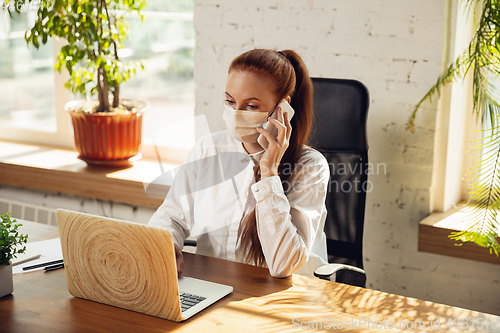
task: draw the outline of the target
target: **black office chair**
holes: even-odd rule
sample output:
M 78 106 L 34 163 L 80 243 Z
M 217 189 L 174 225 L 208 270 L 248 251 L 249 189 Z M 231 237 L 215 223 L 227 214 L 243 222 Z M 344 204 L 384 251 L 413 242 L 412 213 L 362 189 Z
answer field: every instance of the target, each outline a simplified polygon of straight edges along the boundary
M 315 272 L 315 276 L 329 280 L 331 275 L 336 274 L 334 281 L 364 287 L 366 284 L 366 276 L 363 270 L 362 245 L 366 195 L 367 190 L 372 189 L 367 181 L 368 149 L 366 134 L 366 123 L 369 104 L 369 94 L 367 88 L 360 82 L 353 80 L 318 78 L 312 78 L 314 89 L 315 126 L 309 143 L 326 157 L 330 167 L 330 181 L 326 200 L 327 216 L 324 229 L 327 239 L 328 260 L 330 264 L 319 267 Z

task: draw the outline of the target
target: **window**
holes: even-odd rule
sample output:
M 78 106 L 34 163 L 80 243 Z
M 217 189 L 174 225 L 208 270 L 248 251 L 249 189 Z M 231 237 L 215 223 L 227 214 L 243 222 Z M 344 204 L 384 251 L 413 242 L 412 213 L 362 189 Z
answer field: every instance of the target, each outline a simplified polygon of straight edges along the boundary
M 143 122 L 143 139 L 161 130 L 185 119 L 194 117 L 194 82 L 193 78 L 194 62 L 194 51 L 193 2 L 179 0 L 175 1 L 153 0 L 148 0 L 148 6 L 142 13 L 145 17 L 143 22 L 133 14 L 128 19 L 130 26 L 130 38 L 126 41 L 122 56 L 125 61 L 132 60 L 142 60 L 145 67 L 144 71 L 139 72 L 121 87 L 121 98 L 139 98 L 147 100 L 152 104 L 151 109 L 145 114 Z M 178 142 L 187 143 L 194 145 L 194 125 L 191 131 L 182 131 L 177 134 Z M 170 142 L 171 146 L 177 142 Z
M 124 49 L 119 53 L 122 60 L 142 60 L 145 70 L 137 74 L 121 87 L 121 98 L 147 99 L 152 105 L 150 111 L 145 114 L 143 126 L 143 137 L 147 137 L 154 132 L 184 119 L 194 118 L 194 82 L 193 78 L 194 52 L 193 2 L 186 0 L 167 1 L 157 0 L 149 0 L 148 5 L 142 12 L 145 18 L 143 22 L 133 13 L 128 17 L 130 38 L 126 40 Z M 53 70 L 54 56 L 62 46 L 62 41 L 50 41 L 37 50 L 31 45 L 29 49 L 24 39 L 25 30 L 35 21 L 36 11 L 25 8 L 20 15 L 9 16 L 6 10 L 0 12 L 0 108 L 0 139 L 7 139 L 56 145 L 73 146 L 72 131 L 69 116 L 62 111 L 62 106 L 69 100 L 80 98 L 80 96 L 71 96 L 64 86 L 67 73 L 60 74 Z M 194 127 L 193 131 L 180 131 L 180 142 L 194 143 Z
M 487 251 L 472 243 L 461 246 L 455 246 L 456 242 L 447 238 L 452 231 L 465 231 L 469 224 L 461 222 L 470 220 L 468 213 L 470 208 L 455 205 L 469 199 L 470 171 L 473 167 L 478 167 L 478 159 L 470 157 L 477 156 L 480 152 L 468 153 L 479 146 L 479 141 L 485 133 L 481 131 L 480 123 L 472 113 L 473 108 L 472 93 L 472 76 L 468 75 L 464 80 L 460 80 L 442 89 L 439 102 L 436 126 L 433 177 L 431 189 L 431 214 L 419 223 L 419 251 L 498 264 L 498 259 Z M 458 6 L 454 11 L 456 18 L 455 38 L 447 45 L 451 55 L 449 61 L 456 59 L 468 45 L 476 31 L 474 23 L 474 15 L 468 14 L 464 7 L 465 3 L 459 2 Z M 476 23 L 481 12 L 479 9 L 476 13 Z
M 464 176 L 463 170 L 473 167 L 472 160 L 463 152 L 471 150 L 471 142 L 479 138 L 481 134 L 476 131 L 476 124 L 472 114 L 472 100 L 471 96 L 472 82 L 470 75 L 462 81 L 460 80 L 443 88 L 439 102 L 436 126 L 436 133 L 434 157 L 434 169 L 431 190 L 431 211 L 446 212 L 456 204 L 468 198 L 468 183 Z M 460 2 L 453 12 L 457 19 L 450 17 L 450 21 L 455 21 L 455 37 L 449 39 L 446 46 L 449 53 L 448 62 L 454 61 L 466 48 L 475 32 L 474 23 L 474 15 L 469 15 L 464 3 Z M 452 25 L 449 21 L 450 30 Z
M 63 129 L 58 133 L 58 126 L 56 110 L 56 81 L 60 76 L 54 74 L 53 66 L 54 62 L 54 50 L 59 44 L 49 40 L 47 44 L 42 46 L 38 50 L 33 47 L 28 48 L 24 38 L 25 31 L 35 21 L 36 13 L 32 10 L 23 10 L 21 14 L 10 17 L 8 11 L 2 9 L 0 15 L 0 138 L 7 139 L 49 143 L 54 144 L 60 140 L 62 135 L 67 134 Z
M 53 63 L 52 42 L 50 41 L 38 49 L 28 48 L 24 39 L 24 32 L 34 19 L 34 12 L 24 12 L 19 16 L 10 18 L 7 11 L 3 10 L 0 16 L 0 88 L 2 92 L 2 102 L 0 106 L 0 121 L 11 126 L 38 129 L 53 133 L 56 129 L 54 106 L 54 77 L 52 73 Z

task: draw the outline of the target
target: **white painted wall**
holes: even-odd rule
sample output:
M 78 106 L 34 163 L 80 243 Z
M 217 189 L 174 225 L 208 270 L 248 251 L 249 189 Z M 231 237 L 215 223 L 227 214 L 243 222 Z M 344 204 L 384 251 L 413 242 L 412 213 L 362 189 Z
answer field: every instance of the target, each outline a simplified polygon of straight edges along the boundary
M 405 124 L 413 107 L 432 85 L 440 72 L 444 43 L 445 11 L 446 0 L 240 0 L 195 0 L 194 20 L 196 36 L 195 67 L 196 101 L 196 115 L 205 114 L 212 132 L 225 129 L 222 119 L 223 97 L 228 65 L 235 56 L 252 48 L 293 49 L 302 56 L 312 76 L 357 79 L 364 83 L 370 91 L 371 101 L 368 122 L 369 158 L 372 163 L 385 163 L 388 172 L 368 177 L 375 186 L 367 198 L 364 240 L 364 260 L 368 278 L 368 287 L 384 291 L 486 312 L 500 314 L 500 300 L 497 295 L 500 285 L 500 266 L 417 252 L 418 222 L 429 213 L 429 190 L 432 174 L 436 104 L 427 103 L 417 118 L 415 135 L 405 131 Z

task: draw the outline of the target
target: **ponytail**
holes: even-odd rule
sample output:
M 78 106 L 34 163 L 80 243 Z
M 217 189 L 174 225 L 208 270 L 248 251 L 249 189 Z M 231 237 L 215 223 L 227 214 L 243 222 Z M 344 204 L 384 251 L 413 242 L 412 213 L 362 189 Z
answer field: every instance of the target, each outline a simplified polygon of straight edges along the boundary
M 282 182 L 287 187 L 288 183 L 287 181 L 292 172 L 284 172 L 287 166 L 292 166 L 292 171 L 299 159 L 302 152 L 303 147 L 308 141 L 313 122 L 313 86 L 306 65 L 297 53 L 291 50 L 280 51 L 293 66 L 295 74 L 295 84 L 293 92 L 290 96 L 291 100 L 290 104 L 295 111 L 294 115 L 290 122 L 292 129 L 292 134 L 289 141 L 289 146 L 285 152 L 280 164 L 279 171 Z M 286 193 L 289 189 L 285 188 Z

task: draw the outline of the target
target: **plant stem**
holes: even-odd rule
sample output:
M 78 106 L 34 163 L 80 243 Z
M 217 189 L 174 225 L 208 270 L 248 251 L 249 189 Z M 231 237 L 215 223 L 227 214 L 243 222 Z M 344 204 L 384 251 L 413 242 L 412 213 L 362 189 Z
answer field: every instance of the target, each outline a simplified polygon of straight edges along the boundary
M 104 68 L 103 64 L 101 63 L 98 68 L 97 83 L 98 97 L 99 101 L 99 105 L 96 112 L 107 112 L 110 110 L 109 97 L 109 87 L 107 83 L 107 77 Z M 97 9 L 98 13 L 97 17 L 98 31 L 100 35 L 98 42 L 98 54 L 101 55 L 102 53 L 102 46 L 100 42 L 102 39 L 103 34 L 103 30 L 102 21 L 99 15 L 102 11 L 102 1 L 99 0 Z
M 109 32 L 111 40 L 113 44 L 114 50 L 114 55 L 116 60 L 118 61 L 119 59 L 117 51 L 117 45 L 115 40 L 112 35 L 111 22 L 111 21 L 108 9 L 106 2 L 106 0 L 102 0 L 108 21 Z M 118 83 L 117 83 L 114 88 L 113 93 L 113 105 L 111 105 L 115 108 L 119 106 L 119 99 L 120 87 Z M 115 17 L 115 21 L 116 23 L 116 19 Z
M 103 99 L 100 105 L 104 109 L 100 112 L 106 112 L 110 111 L 109 94 L 109 84 L 108 86 L 106 71 L 104 70 L 104 66 L 101 64 L 99 67 L 102 77 L 102 86 L 101 84 L 102 91 L 102 95 Z

